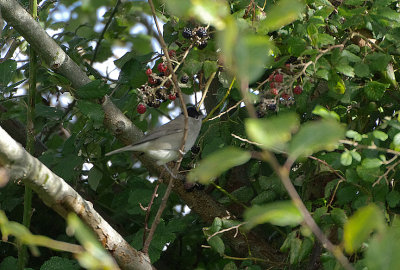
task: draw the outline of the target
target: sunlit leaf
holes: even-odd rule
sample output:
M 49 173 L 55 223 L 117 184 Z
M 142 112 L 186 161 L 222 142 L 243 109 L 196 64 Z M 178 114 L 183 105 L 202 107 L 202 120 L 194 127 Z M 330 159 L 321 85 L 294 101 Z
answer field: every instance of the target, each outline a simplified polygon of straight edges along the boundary
M 302 125 L 299 132 L 295 135 L 290 143 L 289 150 L 289 154 L 293 160 L 300 156 L 305 156 L 310 155 L 315 152 L 323 150 L 334 150 L 339 139 L 343 138 L 345 133 L 345 129 L 339 122 L 333 121 L 324 120 L 322 121 L 309 122 Z
M 292 114 L 284 114 L 276 117 L 272 117 L 267 119 L 246 119 L 245 124 L 246 131 L 250 139 L 260 144 L 260 148 L 271 150 L 281 151 L 285 149 L 285 145 L 291 138 L 293 133 L 298 129 L 299 125 L 299 120 L 296 114 L 290 113 Z
M 303 218 L 301 213 L 291 201 L 282 201 L 280 202 L 276 202 L 265 205 L 256 205 L 247 210 L 244 215 L 245 219 L 248 223 L 245 225 L 249 229 L 259 224 L 265 223 L 269 223 L 280 226 L 295 226 L 302 222 Z
M 188 175 L 188 181 L 198 181 L 204 184 L 208 183 L 221 174 L 232 167 L 240 165 L 246 163 L 251 157 L 250 152 L 244 151 L 237 148 L 231 147 L 227 147 L 220 151 L 214 153 L 210 155 L 205 159 L 201 160 L 198 166 L 192 170 Z
M 347 252 L 351 254 L 355 252 L 361 245 L 365 241 L 369 238 L 371 233 L 375 230 L 381 231 L 384 227 L 384 221 L 382 213 L 380 209 L 375 205 L 371 204 L 359 209 L 354 215 L 350 217 L 348 221 L 344 226 L 344 246 Z
M 317 105 L 312 112 L 312 113 L 320 116 L 325 119 L 331 119 L 335 120 L 340 121 L 340 117 L 336 112 L 332 111 L 330 111 L 324 107 Z
M 298 19 L 305 7 L 304 1 L 300 0 L 279 0 L 268 12 L 267 10 L 266 19 L 260 22 L 259 28 L 258 30 L 265 33 L 271 32 L 276 30 Z

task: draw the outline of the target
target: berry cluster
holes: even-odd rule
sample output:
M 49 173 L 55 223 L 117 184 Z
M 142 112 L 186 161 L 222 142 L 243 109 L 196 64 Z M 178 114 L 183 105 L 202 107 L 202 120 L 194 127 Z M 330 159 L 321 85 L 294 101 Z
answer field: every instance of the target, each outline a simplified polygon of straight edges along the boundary
M 200 26 L 193 29 L 186 27 L 183 30 L 182 35 L 184 38 L 192 40 L 197 48 L 201 50 L 207 47 L 209 36 L 206 28 Z
M 297 84 L 293 89 L 292 86 L 294 81 L 293 76 L 290 71 L 290 64 L 288 64 L 284 67 L 288 70 L 286 73 L 281 69 L 275 70 L 268 78 L 264 83 L 269 83 L 263 96 L 258 104 L 258 109 L 257 111 L 258 117 L 263 117 L 267 111 L 276 111 L 278 102 L 284 104 L 288 106 L 294 103 L 294 99 L 293 95 L 298 95 L 302 94 L 303 90 L 300 84 Z
M 175 90 L 171 87 L 172 81 L 169 75 L 170 75 L 166 62 L 162 61 L 157 64 L 157 68 L 158 73 L 153 71 L 150 67 L 145 72 L 148 78 L 148 81 L 138 89 L 138 93 L 144 103 L 140 103 L 137 107 L 137 111 L 140 115 L 146 112 L 146 106 L 157 108 L 161 105 L 161 103 L 168 100 L 172 101 L 176 99 L 176 95 Z M 169 50 L 169 57 L 174 58 L 176 53 L 174 50 Z
M 300 95 L 302 92 L 302 87 L 298 84 L 291 92 L 288 88 L 290 83 L 291 76 L 277 71 L 278 72 L 274 72 L 268 77 L 270 92 L 273 96 L 278 96 L 281 92 L 280 97 L 285 100 L 289 100 L 291 97 L 290 93 L 292 92 L 296 95 Z

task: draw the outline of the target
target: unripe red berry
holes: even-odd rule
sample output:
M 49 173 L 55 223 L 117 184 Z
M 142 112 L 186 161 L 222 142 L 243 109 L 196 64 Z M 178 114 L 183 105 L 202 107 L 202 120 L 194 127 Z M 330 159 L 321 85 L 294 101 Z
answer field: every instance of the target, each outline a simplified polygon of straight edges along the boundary
M 281 96 L 283 99 L 287 100 L 291 97 L 286 93 L 283 93 Z
M 172 57 L 176 55 L 176 51 L 174 50 L 169 50 L 168 54 L 169 54 L 170 57 Z
M 276 95 L 274 96 L 278 95 L 279 92 L 278 89 L 274 88 L 271 89 L 271 94 Z
M 294 89 L 293 92 L 294 94 L 299 95 L 301 94 L 303 90 L 301 86 L 297 85 Z
M 276 74 L 274 77 L 275 82 L 280 83 L 284 82 L 283 81 L 283 75 L 281 74 Z
M 152 74 L 152 69 L 148 68 L 146 71 L 146 75 L 150 76 L 148 75 Z
M 149 84 L 154 85 L 158 82 L 152 77 L 150 76 L 149 75 L 148 80 Z
M 167 70 L 167 66 L 163 63 L 159 63 L 157 67 L 158 71 L 162 73 L 163 73 Z
M 270 85 L 270 88 L 275 88 L 275 84 L 276 83 L 272 82 L 268 85 Z
M 168 100 L 174 101 L 176 99 L 176 95 L 170 94 L 169 94 L 168 98 L 170 99 Z
M 140 114 L 144 114 L 146 111 L 146 106 L 143 104 L 139 104 L 137 107 L 137 112 Z
M 272 74 L 268 77 L 268 81 L 270 81 L 270 82 L 274 81 L 274 74 Z

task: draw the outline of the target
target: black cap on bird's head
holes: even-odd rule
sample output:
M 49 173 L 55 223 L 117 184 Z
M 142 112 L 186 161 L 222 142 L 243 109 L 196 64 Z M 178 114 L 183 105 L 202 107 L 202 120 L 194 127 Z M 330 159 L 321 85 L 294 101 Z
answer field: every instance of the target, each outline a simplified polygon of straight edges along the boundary
M 194 118 L 198 118 L 199 116 L 203 116 L 202 113 L 197 110 L 195 106 L 191 105 L 189 105 L 188 107 L 187 105 L 187 110 L 188 116 Z

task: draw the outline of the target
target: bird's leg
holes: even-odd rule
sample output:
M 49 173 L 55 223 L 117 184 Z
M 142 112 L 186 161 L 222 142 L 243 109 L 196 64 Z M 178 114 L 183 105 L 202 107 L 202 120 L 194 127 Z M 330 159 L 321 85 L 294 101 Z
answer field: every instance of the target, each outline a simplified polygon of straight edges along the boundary
M 178 179 L 177 175 L 175 175 L 169 167 L 165 164 L 164 165 L 165 170 L 173 177 L 173 178 Z

